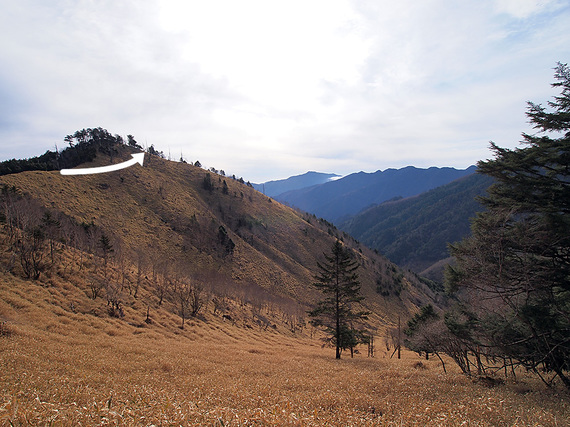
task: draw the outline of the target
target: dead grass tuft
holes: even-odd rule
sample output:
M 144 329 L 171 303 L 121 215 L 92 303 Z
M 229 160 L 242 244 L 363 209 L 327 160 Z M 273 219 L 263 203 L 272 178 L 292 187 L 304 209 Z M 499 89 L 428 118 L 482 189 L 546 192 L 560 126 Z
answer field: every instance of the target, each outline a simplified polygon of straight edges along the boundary
M 521 394 L 525 394 L 532 393 L 533 389 L 527 384 L 520 382 L 516 382 L 511 386 L 513 390 L 517 393 Z
M 86 291 L 88 285 L 43 287 L 11 276 L 0 277 L 0 425 L 194 425 L 245 426 L 258 425 L 341 426 L 460 425 L 493 426 L 568 426 L 570 417 L 570 395 L 560 388 L 547 389 L 535 378 L 520 373 L 516 384 L 505 382 L 501 387 L 489 387 L 480 381 L 474 382 L 448 362 L 448 374 L 443 374 L 439 360 L 420 360 L 416 354 L 404 351 L 402 360 L 385 357 L 368 358 L 361 354 L 334 360 L 334 350 L 320 347 L 319 340 L 280 334 L 271 329 L 246 329 L 242 320 L 246 313 L 233 308 L 232 317 L 239 320 L 232 323 L 209 312 L 200 320 L 191 319 L 181 331 L 178 316 L 163 307 L 154 307 L 150 324 L 144 323 L 146 313 L 145 294 L 125 305 L 125 318 L 109 317 L 104 299 L 91 300 Z
M 0 321 L 0 337 L 9 337 L 13 335 L 14 333 L 14 329 L 9 325 L 7 321 Z
M 504 380 L 500 378 L 497 378 L 489 376 L 480 376 L 476 378 L 475 377 L 474 381 L 484 386 L 489 388 L 498 386 L 504 384 Z

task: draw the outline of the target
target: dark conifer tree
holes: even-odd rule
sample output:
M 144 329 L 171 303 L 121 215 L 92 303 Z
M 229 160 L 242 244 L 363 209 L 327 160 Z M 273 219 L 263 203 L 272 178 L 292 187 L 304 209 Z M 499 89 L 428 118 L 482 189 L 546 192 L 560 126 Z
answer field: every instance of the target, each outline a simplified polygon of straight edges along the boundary
M 556 69 L 554 87 L 561 87 L 561 94 L 548 103 L 548 108 L 529 102 L 527 116 L 539 133 L 530 135 L 523 133 L 523 148 L 511 150 L 491 145 L 496 158 L 478 163 L 479 172 L 494 177 L 496 181 L 482 201 L 487 210 L 478 215 L 472 226 L 472 235 L 450 249 L 458 264 L 447 271 L 447 285 L 469 302 L 470 311 L 478 318 L 470 335 L 491 353 L 512 358 L 535 372 L 546 371 L 554 372 L 569 389 L 570 379 L 567 373 L 570 369 L 570 70 L 567 65 L 559 63 Z
M 326 264 L 317 263 L 319 272 L 315 277 L 316 282 L 312 285 L 324 294 L 325 298 L 318 303 L 315 309 L 307 313 L 314 319 L 310 322 L 316 326 L 323 327 L 328 335 L 330 340 L 336 348 L 336 359 L 340 359 L 342 349 L 354 347 L 356 338 L 359 332 L 352 328 L 353 323 L 361 319 L 366 319 L 369 313 L 364 311 L 354 311 L 354 305 L 364 299 L 360 294 L 360 283 L 356 272 L 359 267 L 358 263 L 352 258 L 349 250 L 345 248 L 338 239 L 333 246 L 330 255 L 325 254 Z

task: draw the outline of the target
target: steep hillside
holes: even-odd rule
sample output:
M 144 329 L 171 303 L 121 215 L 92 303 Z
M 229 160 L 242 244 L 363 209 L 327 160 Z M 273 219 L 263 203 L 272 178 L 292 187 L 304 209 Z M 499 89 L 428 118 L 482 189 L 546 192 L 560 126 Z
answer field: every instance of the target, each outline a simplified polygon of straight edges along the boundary
M 407 316 L 432 298 L 432 292 L 413 275 L 400 271 L 396 266 L 367 248 L 359 246 L 328 223 L 280 204 L 238 181 L 206 171 L 193 165 L 168 161 L 158 156 L 147 154 L 144 167 L 137 166 L 107 174 L 79 176 L 63 176 L 56 172 L 26 172 L 0 177 L 0 183 L 15 188 L 48 209 L 51 216 L 64 215 L 87 230 L 98 229 L 100 236 L 107 236 L 109 249 L 105 252 L 101 237 L 90 243 L 93 252 L 107 263 L 120 264 L 124 258 L 152 287 L 163 277 L 187 276 L 220 294 L 236 292 L 247 293 L 254 299 L 278 300 L 280 304 L 299 304 L 301 312 L 318 297 L 311 285 L 317 262 L 322 261 L 324 252 L 329 252 L 335 238 L 340 237 L 354 250 L 354 255 L 361 264 L 360 275 L 367 308 L 373 312 L 370 322 L 377 329 L 394 323 L 398 315 Z M 132 150 L 125 148 L 115 155 L 115 162 L 127 158 Z M 94 164 L 109 164 L 110 158 L 100 154 Z M 157 305 L 157 293 L 148 304 Z
M 409 166 L 401 169 L 389 169 L 372 173 L 361 172 L 349 175 L 340 179 L 313 187 L 289 192 L 279 195 L 276 199 L 289 205 L 314 214 L 336 224 L 367 207 L 384 202 L 395 197 L 410 197 L 448 183 L 463 176 L 471 174 L 476 170 L 474 166 L 464 170 L 459 170 L 452 168 L 437 168 L 421 169 Z
M 310 171 L 304 174 L 290 177 L 286 179 L 271 181 L 259 184 L 253 184 L 255 189 L 270 197 L 274 197 L 286 192 L 297 190 L 329 182 L 333 178 L 338 177 L 340 175 L 315 172 L 314 171 Z
M 517 373 L 517 382 L 491 388 L 466 376 L 445 357 L 447 374 L 436 357 L 426 359 L 403 349 L 402 359 L 390 358 L 394 348 L 378 337 L 374 359 L 367 356 L 366 349 L 352 359 L 335 360 L 332 348 L 322 348 L 318 338 L 287 336 L 281 331 L 283 323 L 265 330 L 255 325 L 247 329 L 242 322 L 214 316 L 210 309 L 203 318 L 192 319 L 182 330 L 176 317 L 163 308 L 151 309 L 149 323 L 136 309 L 146 294 L 140 296 L 139 301 L 125 307 L 124 317 L 119 319 L 99 312 L 99 301 L 89 299 L 78 283 L 72 284 L 55 274 L 47 283 L 24 280 L 2 272 L 0 282 L 0 426 L 51 425 L 74 426 L 338 426 L 405 425 L 519 425 L 548 426 L 563 425 L 570 415 L 566 394 L 543 385 L 523 372 Z
M 303 425 L 320 426 L 343 425 L 558 425 L 570 415 L 568 405 L 561 404 L 567 396 L 520 371 L 515 382 L 467 377 L 444 355 L 429 359 L 402 348 L 402 358 L 393 357 L 398 336 L 393 327 L 401 317 L 402 324 L 434 294 L 415 277 L 336 230 L 330 223 L 280 205 L 250 187 L 192 166 L 147 155 L 145 164 L 106 175 L 63 177 L 57 171 L 10 174 L 0 180 L 0 425 Z M 360 270 L 367 308 L 373 311 L 369 325 L 376 345 L 356 351 L 353 358 L 334 359 L 334 350 L 322 346 L 322 334 L 305 320 L 306 307 L 316 297 L 306 281 L 324 251 L 328 251 L 338 234 L 364 267 Z M 100 154 L 90 166 L 110 164 L 112 160 Z M 119 147 L 116 163 L 129 156 L 130 149 Z M 186 305 L 196 313 L 183 314 Z
M 386 202 L 363 211 L 341 224 L 340 228 L 368 246 L 379 251 L 400 266 L 411 269 L 432 279 L 442 280 L 442 266 L 426 272 L 431 267 L 438 264 L 449 256 L 446 244 L 462 239 L 470 233 L 470 220 L 481 207 L 475 197 L 483 195 L 493 180 L 485 175 L 473 174 L 414 197 Z

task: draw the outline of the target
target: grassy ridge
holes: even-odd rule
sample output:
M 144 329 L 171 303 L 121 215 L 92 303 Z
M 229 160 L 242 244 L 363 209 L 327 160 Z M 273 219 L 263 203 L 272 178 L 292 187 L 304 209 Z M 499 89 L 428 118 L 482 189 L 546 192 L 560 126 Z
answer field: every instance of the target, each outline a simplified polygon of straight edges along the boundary
M 238 181 L 209 172 L 194 166 L 147 155 L 144 168 L 137 166 L 109 174 L 65 177 L 56 172 L 28 172 L 0 177 L 0 182 L 13 186 L 37 199 L 48 208 L 61 211 L 80 222 L 97 224 L 113 239 L 115 246 L 128 253 L 134 265 L 138 254 L 142 253 L 148 270 L 152 270 L 158 262 L 184 266 L 186 270 L 205 277 L 214 276 L 246 286 L 259 286 L 271 294 L 292 299 L 305 306 L 317 298 L 310 285 L 316 264 L 329 249 L 337 236 L 344 239 L 362 265 L 360 272 L 367 308 L 375 313 L 371 321 L 379 328 L 395 323 L 398 315 L 408 316 L 431 299 L 431 291 L 412 274 L 394 272 L 396 268 L 384 258 L 363 247 L 325 222 L 280 204 Z M 401 290 L 399 296 L 383 296 L 378 293 L 378 283 Z M 221 228 L 235 245 L 230 253 L 220 240 Z M 210 183 L 207 189 L 203 182 L 207 176 Z M 96 164 L 106 163 L 101 155 Z

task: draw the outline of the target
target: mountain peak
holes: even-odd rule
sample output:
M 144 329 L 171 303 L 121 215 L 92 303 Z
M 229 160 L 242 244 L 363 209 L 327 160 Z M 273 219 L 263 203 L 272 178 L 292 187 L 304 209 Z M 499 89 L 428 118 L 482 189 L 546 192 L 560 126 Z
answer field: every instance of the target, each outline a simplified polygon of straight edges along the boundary
M 325 183 L 331 180 L 331 179 L 340 177 L 341 176 L 333 173 L 325 173 L 313 171 L 308 171 L 306 173 L 289 177 L 285 179 L 268 181 L 260 184 L 253 184 L 255 189 L 270 197 L 274 197 L 289 191 L 297 190 Z
M 431 167 L 427 169 L 418 168 L 413 166 L 409 166 L 399 169 L 390 168 L 383 171 L 379 170 L 372 173 L 360 172 L 351 174 L 333 181 L 329 179 L 325 182 L 311 186 L 290 190 L 286 193 L 277 194 L 276 199 L 289 205 L 314 214 L 329 221 L 338 222 L 342 219 L 354 214 L 371 205 L 378 204 L 395 197 L 407 197 L 419 194 L 475 172 L 475 165 L 463 170 L 449 167 Z

